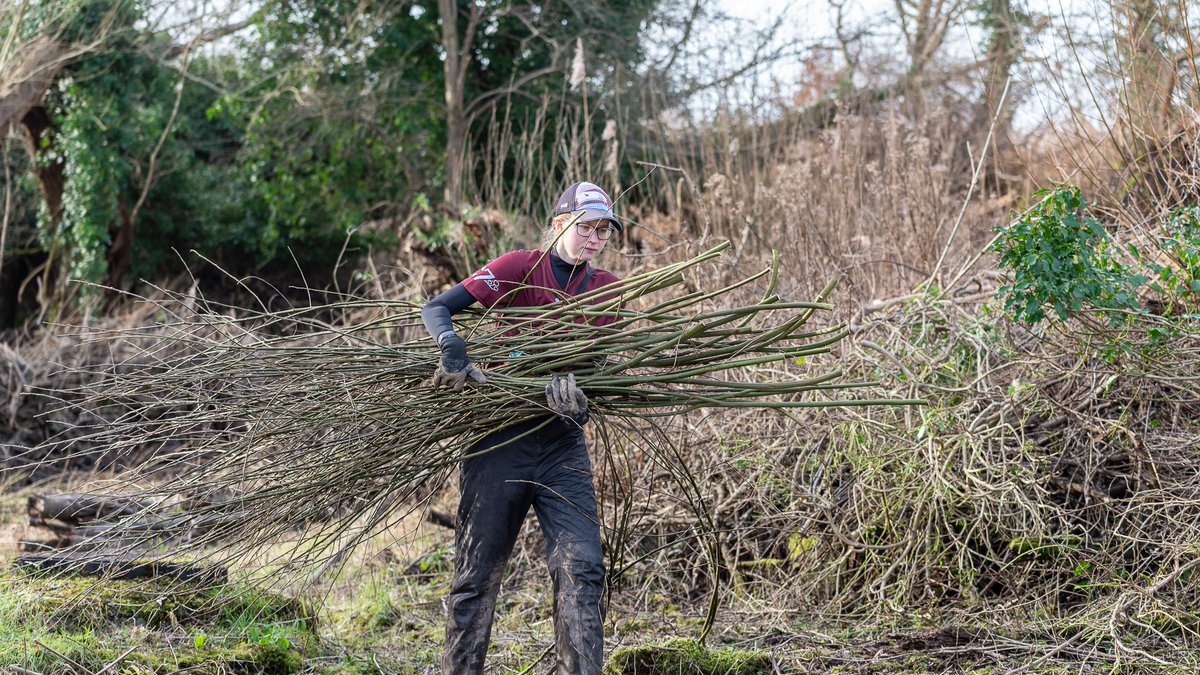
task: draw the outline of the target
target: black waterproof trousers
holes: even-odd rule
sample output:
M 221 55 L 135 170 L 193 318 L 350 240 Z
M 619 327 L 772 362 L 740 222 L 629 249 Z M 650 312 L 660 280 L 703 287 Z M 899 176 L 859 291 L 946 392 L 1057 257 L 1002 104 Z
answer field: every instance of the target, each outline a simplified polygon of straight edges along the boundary
M 556 419 L 537 431 L 530 431 L 546 420 L 540 419 L 496 432 L 472 448 L 472 452 L 496 448 L 461 464 L 461 500 L 457 514 L 455 572 L 448 600 L 446 643 L 440 668 L 445 675 L 483 673 L 496 600 L 507 562 L 529 508 L 533 506 L 545 538 L 547 559 L 554 590 L 553 614 L 558 674 L 601 674 L 603 651 L 602 597 L 605 578 L 592 473 L 582 430 L 572 423 Z

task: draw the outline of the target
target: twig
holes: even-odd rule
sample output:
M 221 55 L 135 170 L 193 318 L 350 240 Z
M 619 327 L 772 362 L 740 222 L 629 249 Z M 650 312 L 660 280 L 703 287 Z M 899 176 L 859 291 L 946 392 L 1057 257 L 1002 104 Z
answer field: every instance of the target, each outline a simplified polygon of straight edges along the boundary
M 934 282 L 951 247 L 961 224 L 973 193 L 976 186 L 991 143 L 991 139 L 1000 116 L 1011 82 L 1011 76 L 1006 79 L 1005 85 L 992 118 L 985 141 L 978 160 L 973 171 L 967 194 L 964 198 L 951 232 L 934 268 L 926 282 L 926 286 Z
M 103 675 L 107 672 L 119 666 L 131 654 L 138 648 L 135 646 L 128 649 L 114 660 L 106 665 L 100 670 L 93 675 Z
M 45 644 L 39 639 L 35 639 L 34 643 L 46 650 L 57 657 L 70 667 L 72 671 L 78 675 L 91 675 L 89 670 L 70 658 Z

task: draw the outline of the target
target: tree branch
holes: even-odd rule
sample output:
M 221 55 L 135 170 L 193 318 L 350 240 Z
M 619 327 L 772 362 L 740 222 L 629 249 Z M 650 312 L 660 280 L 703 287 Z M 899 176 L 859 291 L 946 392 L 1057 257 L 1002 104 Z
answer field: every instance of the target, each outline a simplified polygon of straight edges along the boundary
M 205 31 L 186 43 L 172 45 L 162 52 L 160 56 L 164 60 L 169 60 L 177 57 L 189 50 L 197 46 L 209 43 L 239 32 L 257 21 L 264 9 L 260 8 L 245 20 L 225 25 Z
M 683 48 L 689 40 L 693 29 L 694 24 L 698 17 L 703 6 L 703 0 L 695 0 L 688 17 L 685 22 L 683 34 L 679 40 L 673 45 L 671 55 L 666 64 L 660 70 L 669 70 L 675 63 Z
M 23 56 L 20 61 L 3 79 L 0 89 L 0 140 L 5 139 L 32 108 L 39 103 L 63 66 L 86 50 L 63 43 L 48 37 L 41 37 L 22 50 Z
M 508 94 L 517 92 L 530 82 L 545 75 L 560 71 L 557 65 L 558 57 L 558 51 L 551 55 L 551 65 L 528 73 L 507 86 L 489 91 L 479 95 L 466 105 L 464 109 L 466 118 L 472 119 L 485 109 L 488 102 Z

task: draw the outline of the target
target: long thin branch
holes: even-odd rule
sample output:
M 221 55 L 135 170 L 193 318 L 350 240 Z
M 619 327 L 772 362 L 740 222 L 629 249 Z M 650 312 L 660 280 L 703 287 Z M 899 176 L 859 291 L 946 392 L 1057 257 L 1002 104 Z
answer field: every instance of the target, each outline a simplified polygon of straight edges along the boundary
M 162 52 L 161 59 L 169 60 L 179 56 L 199 45 L 210 43 L 241 31 L 256 22 L 265 9 L 261 7 L 245 20 L 225 25 L 203 32 L 185 44 L 172 45 Z
M 469 121 L 486 109 L 489 102 L 503 96 L 520 91 L 525 85 L 538 78 L 558 71 L 558 52 L 552 54 L 551 65 L 526 74 L 509 85 L 480 94 L 465 106 L 465 115 Z
M 171 113 L 149 158 L 146 179 L 139 197 L 130 213 L 129 220 L 130 225 L 135 224 L 139 212 L 145 202 L 152 187 L 159 154 L 173 126 L 178 114 L 185 85 L 185 79 L 181 77 L 176 86 L 176 96 Z M 182 69 L 187 70 L 186 61 Z
M 984 161 L 987 156 L 993 134 L 1005 102 L 1011 83 L 1011 76 L 1006 82 L 995 111 L 983 146 L 980 151 L 979 158 L 974 169 L 968 191 L 950 234 L 937 262 L 926 283 L 931 283 L 936 277 L 941 268 L 964 218 L 965 212 L 978 182 Z
M 669 70 L 675 63 L 683 48 L 689 40 L 692 33 L 694 24 L 698 17 L 703 6 L 704 0 L 695 0 L 688 17 L 685 22 L 683 34 L 677 42 L 673 45 L 671 54 L 666 64 L 661 67 L 661 70 Z

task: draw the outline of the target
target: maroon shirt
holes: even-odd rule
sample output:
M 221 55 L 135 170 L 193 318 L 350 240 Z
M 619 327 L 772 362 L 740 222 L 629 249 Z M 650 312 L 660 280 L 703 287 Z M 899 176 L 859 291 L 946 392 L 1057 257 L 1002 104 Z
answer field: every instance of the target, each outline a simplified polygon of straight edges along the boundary
M 566 288 L 561 288 L 555 278 L 549 253 L 538 250 L 518 250 L 506 254 L 489 263 L 461 283 L 480 304 L 490 309 L 509 307 L 534 307 L 548 305 L 559 301 L 561 295 L 575 296 L 587 272 L 582 269 L 571 279 Z M 593 271 L 585 291 L 591 291 L 620 280 L 617 276 L 607 271 L 589 266 Z M 598 326 L 607 325 L 615 321 L 615 317 L 604 316 L 591 319 L 590 324 Z

